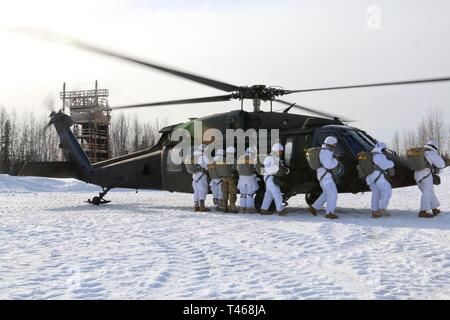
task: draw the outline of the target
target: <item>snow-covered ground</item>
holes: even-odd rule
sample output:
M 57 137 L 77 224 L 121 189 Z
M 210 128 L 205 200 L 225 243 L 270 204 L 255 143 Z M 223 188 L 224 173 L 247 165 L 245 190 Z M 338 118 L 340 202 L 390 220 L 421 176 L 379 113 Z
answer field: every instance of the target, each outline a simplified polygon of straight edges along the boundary
M 448 169 L 443 175 L 443 184 L 437 188 L 444 213 L 432 219 L 418 219 L 417 214 L 420 195 L 416 187 L 394 190 L 391 206 L 392 218 L 370 219 L 370 193 L 362 195 L 340 195 L 338 212 L 340 220 L 330 221 L 321 216 L 313 217 L 307 214 L 302 196 L 291 199 L 288 217 L 252 215 L 248 214 L 194 213 L 191 209 L 191 195 L 156 192 L 112 191 L 108 197 L 113 203 L 97 207 L 84 202 L 99 191 L 96 187 L 72 180 L 65 180 L 0 176 L 0 298 L 15 299 L 117 299 L 121 298 L 154 299 L 236 299 L 415 299 L 450 299 L 450 173 Z

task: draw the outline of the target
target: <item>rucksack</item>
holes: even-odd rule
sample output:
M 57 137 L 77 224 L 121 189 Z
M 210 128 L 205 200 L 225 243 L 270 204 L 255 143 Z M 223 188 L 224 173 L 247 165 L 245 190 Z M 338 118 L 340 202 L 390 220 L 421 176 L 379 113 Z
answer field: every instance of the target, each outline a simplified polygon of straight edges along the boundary
M 189 174 L 193 174 L 195 173 L 204 171 L 202 167 L 199 164 L 195 163 L 195 157 L 191 156 L 189 156 L 185 158 L 184 162 L 186 169 L 186 170 Z
M 208 165 L 208 174 L 211 180 L 212 179 L 219 179 L 221 178 L 217 170 L 217 167 L 215 163 Z
M 320 147 L 315 147 L 308 149 L 306 152 L 306 158 L 309 165 L 311 169 L 316 170 L 323 166 L 322 165 L 320 161 L 320 151 L 323 149 Z
M 357 154 L 357 159 L 358 163 L 357 167 L 359 178 L 364 179 L 368 176 L 375 171 L 375 166 L 373 160 L 373 156 L 372 152 L 365 151 L 361 151 L 361 152 Z
M 418 147 L 420 148 L 412 148 L 407 150 L 407 164 L 409 169 L 413 171 L 420 171 L 430 167 L 430 165 L 426 159 L 425 155 L 426 149 L 422 147 Z
M 237 168 L 239 175 L 246 176 L 250 176 L 254 174 L 256 170 L 255 167 L 251 162 L 248 156 L 242 156 L 244 157 L 240 157 L 238 161 Z
M 217 163 L 216 165 L 216 169 L 219 176 L 222 177 L 230 177 L 234 175 L 233 168 L 234 166 L 230 164 L 221 163 Z

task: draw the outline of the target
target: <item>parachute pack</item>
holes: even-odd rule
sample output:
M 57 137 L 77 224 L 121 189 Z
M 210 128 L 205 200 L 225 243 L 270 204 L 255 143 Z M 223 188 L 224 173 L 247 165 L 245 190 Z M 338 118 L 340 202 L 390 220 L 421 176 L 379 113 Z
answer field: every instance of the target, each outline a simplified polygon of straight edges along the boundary
M 320 147 L 315 147 L 308 149 L 306 152 L 306 158 L 309 165 L 311 169 L 316 170 L 323 166 L 322 165 L 320 161 L 320 151 L 323 149 Z
M 216 169 L 219 176 L 222 177 L 229 177 L 233 176 L 234 172 L 233 172 L 234 166 L 230 164 L 221 163 L 217 163 L 216 165 Z
M 195 157 L 193 157 L 189 156 L 185 158 L 184 162 L 186 169 L 186 170 L 189 174 L 193 174 L 198 172 L 202 172 L 204 171 L 202 167 L 199 164 L 195 163 Z
M 373 153 L 368 151 L 361 151 L 361 152 L 357 154 L 357 159 L 358 163 L 357 168 L 358 174 L 361 179 L 364 179 L 376 170 L 377 170 L 381 172 L 387 177 L 387 176 L 392 177 L 395 175 L 395 169 L 393 168 L 388 169 L 384 171 L 378 167 L 377 167 L 373 161 Z
M 251 162 L 249 157 L 248 156 L 244 156 L 244 157 L 239 158 L 238 165 L 237 163 L 237 168 L 239 175 L 246 176 L 250 176 L 254 174 L 256 170 L 255 169 L 254 165 Z
M 430 166 L 428 162 L 425 157 L 426 148 L 420 147 L 418 148 L 412 148 L 407 150 L 407 164 L 410 170 L 415 171 L 420 171 L 430 167 Z
M 361 151 L 361 152 L 357 154 L 357 158 L 358 164 L 357 166 L 358 174 L 361 179 L 365 179 L 368 176 L 375 171 L 375 166 L 373 160 L 373 156 L 372 152 L 366 151 Z
M 211 179 L 220 179 L 221 177 L 218 172 L 217 169 L 217 167 L 215 163 L 208 165 L 208 174 Z

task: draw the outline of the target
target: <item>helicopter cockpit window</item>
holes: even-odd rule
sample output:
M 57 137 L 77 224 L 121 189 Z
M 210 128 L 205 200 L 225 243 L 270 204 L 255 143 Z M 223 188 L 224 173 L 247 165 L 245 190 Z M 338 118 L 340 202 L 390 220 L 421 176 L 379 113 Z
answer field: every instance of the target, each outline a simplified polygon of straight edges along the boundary
M 368 151 L 372 150 L 374 145 L 372 141 L 369 140 L 358 132 L 354 130 L 349 130 L 345 132 L 344 136 L 351 149 L 355 155 L 362 151 Z
M 182 169 L 182 164 L 177 161 L 174 161 L 174 159 L 179 159 L 180 156 L 182 160 L 183 159 L 183 155 L 182 148 L 172 148 L 174 149 L 170 149 L 167 155 L 166 163 L 166 167 L 168 172 L 180 172 Z
M 375 145 L 377 142 L 376 140 L 363 131 L 357 131 L 357 132 L 370 146 L 375 147 Z

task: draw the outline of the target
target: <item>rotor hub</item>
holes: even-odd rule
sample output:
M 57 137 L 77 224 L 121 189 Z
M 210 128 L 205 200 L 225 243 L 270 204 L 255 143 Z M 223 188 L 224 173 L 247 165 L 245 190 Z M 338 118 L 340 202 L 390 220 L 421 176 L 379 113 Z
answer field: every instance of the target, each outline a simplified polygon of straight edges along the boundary
M 236 93 L 236 98 L 241 99 L 247 99 L 258 100 L 269 101 L 274 99 L 278 96 L 283 94 L 285 90 L 277 88 L 269 87 L 263 85 L 254 85 L 249 87 L 245 86 L 239 87 Z

